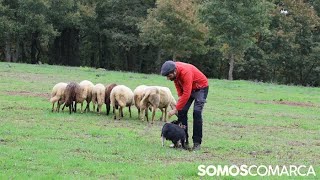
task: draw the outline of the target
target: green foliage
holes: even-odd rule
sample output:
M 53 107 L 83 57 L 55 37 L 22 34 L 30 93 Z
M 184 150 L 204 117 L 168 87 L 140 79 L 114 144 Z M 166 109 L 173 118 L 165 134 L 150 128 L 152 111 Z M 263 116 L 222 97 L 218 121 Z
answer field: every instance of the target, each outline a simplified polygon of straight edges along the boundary
M 163 61 L 169 58 L 192 63 L 210 77 L 237 79 L 253 79 L 259 81 L 264 81 L 315 86 L 320 86 L 319 72 L 320 68 L 319 61 L 320 27 L 319 23 L 320 3 L 316 0 L 261 0 L 235 2 L 222 0 L 211 1 L 207 0 L 131 0 L 0 0 L 0 61 L 35 63 L 40 61 L 44 63 L 79 66 L 102 67 L 107 69 L 151 73 L 158 72 Z M 288 14 L 281 14 L 280 9 L 288 10 Z
M 312 55 L 318 49 L 319 43 L 315 42 L 313 28 L 319 26 L 319 18 L 313 8 L 310 8 L 310 5 L 301 1 L 284 1 L 285 6 L 281 6 L 274 10 L 273 14 L 275 14 L 271 25 L 272 34 L 265 37 L 265 40 L 260 43 L 260 47 L 268 54 L 267 59 L 269 59 L 267 68 L 272 72 L 271 79 L 284 83 L 291 84 L 318 85 L 320 81 L 314 81 L 315 78 L 318 77 L 316 68 L 319 67 L 319 59 Z M 288 9 L 289 14 L 285 15 L 278 13 L 281 7 L 282 8 Z
M 260 34 L 268 32 L 269 20 L 268 14 L 270 9 L 270 4 L 265 1 L 256 0 L 254 1 L 250 0 L 238 2 L 219 0 L 217 1 L 206 1 L 202 6 L 202 10 L 201 12 L 203 20 L 208 24 L 210 32 L 212 38 L 215 38 L 216 42 L 219 47 L 220 51 L 224 53 L 224 57 L 230 61 L 230 68 L 233 68 L 233 64 L 235 59 L 241 59 L 243 56 L 245 51 L 254 44 L 257 40 L 255 35 Z M 232 74 L 233 69 L 230 69 L 229 79 L 233 79 Z
M 149 10 L 147 19 L 140 24 L 141 34 L 140 36 L 143 38 L 144 42 L 156 45 L 170 53 L 173 57 L 180 56 L 180 57 L 189 56 L 193 54 L 202 54 L 206 53 L 207 49 L 205 45 L 207 38 L 207 27 L 202 23 L 200 21 L 198 17 L 198 3 L 194 1 L 190 0 L 186 1 L 178 0 L 158 0 L 155 8 Z

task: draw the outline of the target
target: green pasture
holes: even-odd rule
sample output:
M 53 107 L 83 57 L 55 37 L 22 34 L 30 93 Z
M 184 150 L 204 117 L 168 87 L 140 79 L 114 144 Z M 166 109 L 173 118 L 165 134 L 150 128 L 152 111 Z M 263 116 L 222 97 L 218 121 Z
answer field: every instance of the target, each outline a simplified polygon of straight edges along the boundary
M 94 83 L 108 84 L 112 83 L 123 84 L 133 89 L 140 84 L 166 86 L 170 88 L 177 99 L 177 95 L 173 83 L 165 78 L 157 74 L 144 74 L 114 71 L 84 67 L 74 67 L 43 65 L 35 65 L 0 62 L 0 179 L 201 179 L 198 175 L 198 166 L 202 164 L 207 165 L 278 165 L 282 166 L 297 165 L 313 166 L 318 176 L 300 177 L 283 177 L 269 176 L 268 179 L 302 179 L 317 179 L 320 175 L 320 88 L 291 86 L 245 81 L 231 81 L 211 79 L 208 97 L 204 110 L 204 137 L 201 151 L 195 152 L 169 148 L 169 140 L 162 148 L 160 135 L 163 122 L 157 121 L 153 124 L 138 119 L 136 107 L 132 107 L 133 117 L 129 118 L 128 109 L 124 109 L 124 118 L 120 120 L 113 120 L 112 114 L 106 117 L 104 105 L 101 116 L 94 112 L 69 114 L 68 110 L 58 113 L 52 113 L 49 100 L 52 87 L 59 82 L 79 82 L 83 80 L 89 80 Z M 248 179 L 249 177 L 213 177 L 205 176 L 204 179 Z M 192 137 L 192 108 L 189 113 L 190 134 Z M 250 177 L 252 179 L 258 179 L 262 177 Z M 155 116 L 160 117 L 160 112 Z

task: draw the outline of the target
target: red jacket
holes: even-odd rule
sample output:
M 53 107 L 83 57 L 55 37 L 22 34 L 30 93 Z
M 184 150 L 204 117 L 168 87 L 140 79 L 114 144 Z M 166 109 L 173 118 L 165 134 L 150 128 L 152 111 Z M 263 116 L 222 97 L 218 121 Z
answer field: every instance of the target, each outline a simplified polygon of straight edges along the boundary
M 194 66 L 193 65 L 181 62 L 175 62 L 176 68 L 176 78 L 174 81 L 175 86 L 179 97 L 176 107 L 177 110 L 182 110 L 185 105 L 190 97 L 191 95 L 192 90 L 194 90 L 204 88 L 208 86 L 208 80 L 206 76 L 199 70 Z

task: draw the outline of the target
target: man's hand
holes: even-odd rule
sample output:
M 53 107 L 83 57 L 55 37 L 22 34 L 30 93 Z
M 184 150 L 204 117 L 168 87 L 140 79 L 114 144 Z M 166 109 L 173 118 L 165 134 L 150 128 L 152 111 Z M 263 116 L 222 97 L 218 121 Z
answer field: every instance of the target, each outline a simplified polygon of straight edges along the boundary
M 172 116 L 177 114 L 179 112 L 175 109 L 174 109 L 168 112 L 168 118 L 170 118 Z

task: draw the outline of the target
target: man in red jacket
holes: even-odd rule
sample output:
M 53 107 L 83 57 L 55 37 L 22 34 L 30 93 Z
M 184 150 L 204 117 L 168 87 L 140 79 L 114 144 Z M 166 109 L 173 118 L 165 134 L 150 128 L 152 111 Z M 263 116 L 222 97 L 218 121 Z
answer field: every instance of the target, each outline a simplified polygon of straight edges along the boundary
M 174 81 L 175 86 L 179 97 L 176 107 L 176 109 L 171 110 L 168 114 L 169 118 L 174 114 L 178 113 L 178 121 L 182 121 L 182 124 L 186 126 L 186 144 L 188 144 L 188 111 L 193 101 L 195 101 L 194 105 L 193 118 L 193 136 L 192 138 L 194 143 L 193 150 L 200 150 L 200 146 L 202 142 L 202 112 L 207 96 L 209 87 L 207 77 L 198 69 L 194 66 L 190 64 L 181 62 L 176 62 L 169 60 L 164 63 L 161 68 L 161 75 L 166 76 L 168 80 Z

